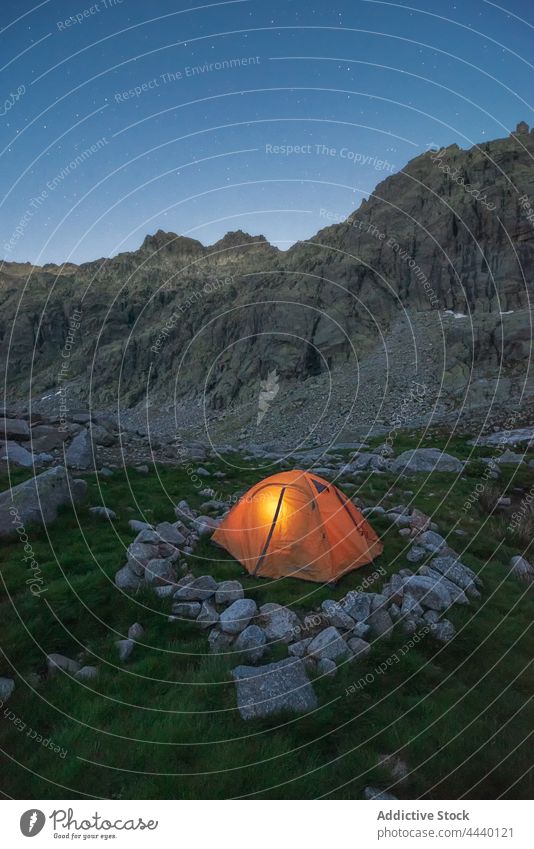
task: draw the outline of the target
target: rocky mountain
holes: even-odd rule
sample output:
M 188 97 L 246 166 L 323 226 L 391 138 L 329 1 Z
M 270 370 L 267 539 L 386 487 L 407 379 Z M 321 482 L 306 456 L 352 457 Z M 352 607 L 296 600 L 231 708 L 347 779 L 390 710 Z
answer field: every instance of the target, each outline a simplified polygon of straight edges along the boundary
M 378 423 L 385 429 L 430 418 L 448 422 L 459 412 L 478 419 L 502 420 L 521 402 L 522 413 L 515 414 L 514 423 L 528 415 L 534 388 L 530 368 L 532 283 L 534 264 L 534 133 L 522 122 L 511 136 L 462 150 L 456 145 L 424 153 L 378 185 L 372 195 L 344 221 L 330 210 L 321 210 L 326 226 L 315 237 L 281 252 L 262 237 L 233 231 L 211 246 L 161 230 L 145 239 L 139 250 L 77 266 L 4 263 L 0 272 L 0 348 L 5 368 L 6 402 L 55 409 L 120 408 L 142 427 L 206 431 L 215 440 L 238 436 L 263 443 L 281 439 L 287 445 L 351 433 Z M 265 381 L 270 381 L 268 409 L 258 425 L 258 404 Z

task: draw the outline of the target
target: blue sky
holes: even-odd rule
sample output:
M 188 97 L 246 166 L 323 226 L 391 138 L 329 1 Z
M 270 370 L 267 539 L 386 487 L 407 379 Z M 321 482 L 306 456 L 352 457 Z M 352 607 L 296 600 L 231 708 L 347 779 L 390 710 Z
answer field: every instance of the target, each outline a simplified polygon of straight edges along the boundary
M 206 5 L 160 0 L 150 3 L 135 0 L 50 0 L 36 4 L 23 0 L 3 0 L 1 7 L 2 60 L 1 147 L 1 258 L 36 263 L 89 260 L 137 248 L 146 234 L 161 228 L 194 237 L 209 245 L 234 228 L 262 234 L 283 249 L 325 226 L 324 210 L 340 219 L 358 206 L 376 184 L 432 144 L 466 146 L 505 135 L 522 119 L 534 125 L 531 97 L 534 90 L 534 5 L 526 0 L 505 3 L 411 0 L 415 5 L 364 0 L 321 2 L 246 0 Z

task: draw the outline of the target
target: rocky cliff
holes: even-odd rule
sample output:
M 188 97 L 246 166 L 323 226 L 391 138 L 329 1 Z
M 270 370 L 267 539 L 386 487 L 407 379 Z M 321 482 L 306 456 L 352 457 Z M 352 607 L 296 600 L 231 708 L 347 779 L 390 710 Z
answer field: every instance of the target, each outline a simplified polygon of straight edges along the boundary
M 5 263 L 0 271 L 0 346 L 6 375 L 7 401 L 55 405 L 67 397 L 69 408 L 121 406 L 176 414 L 176 423 L 203 427 L 203 418 L 225 431 L 260 439 L 281 430 L 293 441 L 314 433 L 321 437 L 377 421 L 387 427 L 397 415 L 415 382 L 422 390 L 416 414 L 446 419 L 462 408 L 477 416 L 502 415 L 520 400 L 525 412 L 534 389 L 529 369 L 531 338 L 530 302 L 534 264 L 534 135 L 521 123 L 513 135 L 463 150 L 455 145 L 423 154 L 377 186 L 371 197 L 343 222 L 333 211 L 322 210 L 326 226 L 313 238 L 282 253 L 263 239 L 237 231 L 208 247 L 195 240 L 160 231 L 146 238 L 139 250 L 86 264 L 42 267 Z M 270 407 L 276 414 L 256 423 L 257 401 L 268 375 L 272 381 Z

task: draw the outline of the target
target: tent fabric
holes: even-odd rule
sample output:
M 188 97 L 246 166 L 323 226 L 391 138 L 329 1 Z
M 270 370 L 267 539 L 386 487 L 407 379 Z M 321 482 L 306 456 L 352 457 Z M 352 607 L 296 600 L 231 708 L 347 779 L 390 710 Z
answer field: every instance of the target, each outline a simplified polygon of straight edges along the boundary
M 253 575 L 276 578 L 290 576 L 320 583 L 334 581 L 347 572 L 369 563 L 382 552 L 383 548 L 377 535 L 355 505 L 335 486 L 315 474 L 295 470 L 276 474 L 253 486 L 232 509 L 213 534 L 212 540 L 222 546 Z

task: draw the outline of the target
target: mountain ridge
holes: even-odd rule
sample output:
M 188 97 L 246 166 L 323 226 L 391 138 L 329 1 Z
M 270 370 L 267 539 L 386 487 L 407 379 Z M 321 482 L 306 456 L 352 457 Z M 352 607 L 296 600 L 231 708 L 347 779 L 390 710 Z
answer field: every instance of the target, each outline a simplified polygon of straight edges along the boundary
M 432 408 L 443 418 L 462 407 L 481 416 L 496 395 L 495 413 L 506 409 L 516 397 L 532 395 L 529 355 L 531 342 L 530 309 L 534 263 L 534 231 L 518 199 L 534 197 L 534 136 L 522 122 L 515 134 L 464 150 L 455 145 L 423 153 L 378 184 L 372 194 L 346 218 L 324 209 L 326 225 L 311 239 L 298 242 L 283 252 L 260 236 L 232 230 L 212 245 L 162 230 L 146 236 L 138 250 L 79 265 L 32 267 L 22 306 L 16 309 L 26 265 L 4 264 L 0 272 L 3 309 L 0 321 L 0 343 L 7 365 L 7 400 L 35 399 L 55 389 L 58 362 L 74 308 L 84 314 L 70 360 L 69 390 L 73 403 L 130 406 L 167 402 L 193 408 L 199 403 L 214 412 L 250 406 L 258 390 L 258 382 L 275 368 L 283 388 L 279 403 L 291 414 L 295 396 L 312 394 L 329 381 L 335 388 L 328 417 L 335 425 L 353 393 L 359 393 L 357 422 L 378 416 L 388 422 L 413 379 L 432 386 Z M 396 372 L 392 361 L 404 357 L 416 363 Z M 90 397 L 85 380 L 87 362 L 93 369 Z M 380 403 L 380 387 L 388 386 L 387 401 Z M 366 373 L 366 398 L 357 374 Z M 392 339 L 397 347 L 387 351 Z

